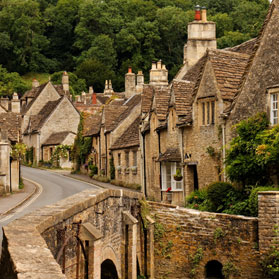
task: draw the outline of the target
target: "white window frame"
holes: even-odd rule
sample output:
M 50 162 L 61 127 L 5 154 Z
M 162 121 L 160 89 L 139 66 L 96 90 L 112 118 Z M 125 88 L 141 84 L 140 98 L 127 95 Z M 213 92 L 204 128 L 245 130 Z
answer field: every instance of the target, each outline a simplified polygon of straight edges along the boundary
M 172 192 L 178 192 L 183 191 L 183 177 L 181 181 L 176 181 L 173 176 L 176 174 L 176 168 L 179 167 L 181 168 L 181 172 L 183 176 L 183 169 L 180 163 L 172 162 L 162 162 L 161 166 L 162 182 L 162 187 L 161 191 L 166 191 L 170 186 Z M 171 166 L 171 178 L 170 185 L 167 185 L 167 164 L 170 164 Z
M 270 117 L 271 125 L 274 125 L 278 124 L 278 105 L 279 93 L 271 93 L 270 96 Z

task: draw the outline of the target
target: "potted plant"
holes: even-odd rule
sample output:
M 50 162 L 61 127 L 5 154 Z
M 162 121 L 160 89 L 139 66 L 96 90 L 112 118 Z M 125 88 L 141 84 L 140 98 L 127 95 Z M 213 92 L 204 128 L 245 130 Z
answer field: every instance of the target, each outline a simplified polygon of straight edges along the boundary
M 183 177 L 181 173 L 181 168 L 177 168 L 176 170 L 176 174 L 174 175 L 173 176 L 174 180 L 179 181 L 180 181 L 184 178 Z

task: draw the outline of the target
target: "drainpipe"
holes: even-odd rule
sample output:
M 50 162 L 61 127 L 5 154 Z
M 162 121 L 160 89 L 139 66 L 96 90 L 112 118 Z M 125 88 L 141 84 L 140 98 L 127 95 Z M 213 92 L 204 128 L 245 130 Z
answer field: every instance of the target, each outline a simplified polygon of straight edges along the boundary
M 160 182 L 160 187 L 161 197 L 161 201 L 163 200 L 162 185 L 162 180 L 161 165 L 161 161 L 160 163 L 160 176 L 159 174 Z M 160 130 L 157 130 L 158 139 L 158 143 L 159 155 L 161 154 L 161 149 L 160 134 Z
M 145 147 L 145 133 L 142 134 L 143 144 L 143 176 L 144 188 L 144 192 L 146 199 L 147 197 L 147 193 L 146 178 L 146 162 Z
M 185 174 L 183 162 L 184 162 L 184 143 L 183 145 L 184 141 L 184 128 L 180 128 L 181 142 L 181 166 L 183 171 L 183 175 L 184 173 Z M 182 176 L 184 176 L 183 181 L 182 190 L 183 188 L 183 201 L 185 198 L 185 184 L 186 180 L 184 175 Z
M 99 150 L 99 157 L 98 172 L 100 176 L 101 168 L 101 146 L 100 133 L 98 138 Z
M 11 170 L 12 158 L 11 155 L 9 160 L 10 162 L 9 167 L 10 181 L 10 193 L 12 193 L 12 175 Z
M 107 133 L 105 133 L 105 174 L 107 177 L 107 164 L 108 160 L 107 155 Z
M 225 162 L 226 158 L 226 143 L 225 128 L 225 119 L 223 119 L 224 121 L 222 124 L 222 139 L 223 151 L 222 149 L 223 155 L 223 163 L 224 177 L 224 181 L 227 181 L 226 172 L 225 168 L 226 168 Z

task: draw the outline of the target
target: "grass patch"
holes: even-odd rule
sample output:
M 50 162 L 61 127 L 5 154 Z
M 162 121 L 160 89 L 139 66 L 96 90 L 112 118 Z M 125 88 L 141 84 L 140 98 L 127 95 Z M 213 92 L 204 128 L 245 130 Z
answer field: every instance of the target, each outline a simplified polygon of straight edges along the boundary
M 39 82 L 41 84 L 46 83 L 49 79 L 50 74 L 48 73 L 37 73 L 31 72 L 29 73 L 28 73 L 22 76 L 22 78 L 31 89 L 32 85 L 32 81 L 35 77 Z

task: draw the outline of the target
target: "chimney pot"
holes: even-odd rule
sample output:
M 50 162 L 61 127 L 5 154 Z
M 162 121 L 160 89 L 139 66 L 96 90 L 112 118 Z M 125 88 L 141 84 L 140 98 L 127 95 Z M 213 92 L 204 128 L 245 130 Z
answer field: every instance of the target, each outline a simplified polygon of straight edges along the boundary
M 97 101 L 96 94 L 97 93 L 93 92 L 92 97 L 92 104 L 97 104 Z
M 157 68 L 156 62 L 154 60 L 152 63 L 152 70 L 156 70 Z
M 89 94 L 95 93 L 94 92 L 93 87 L 91 85 L 89 88 Z
M 37 79 L 35 77 L 32 81 L 32 88 L 35 88 L 39 86 L 40 85 Z
M 197 5 L 195 7 L 195 20 L 199 20 L 197 21 L 201 20 L 201 16 L 200 7 L 201 6 Z
M 130 65 L 128 68 L 128 73 L 132 73 L 132 67 Z
M 207 22 L 207 12 L 206 7 L 202 7 L 201 14 L 201 19 L 203 22 Z

